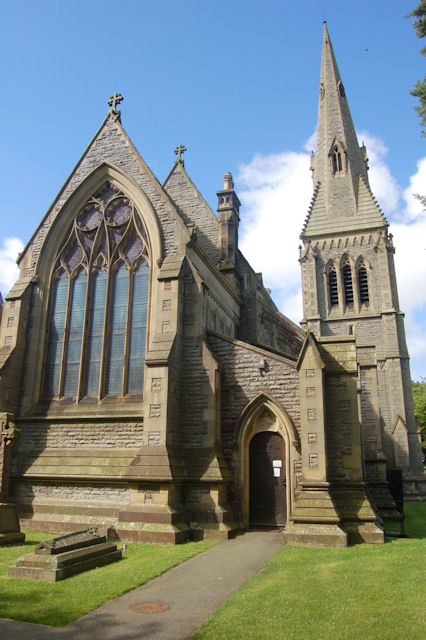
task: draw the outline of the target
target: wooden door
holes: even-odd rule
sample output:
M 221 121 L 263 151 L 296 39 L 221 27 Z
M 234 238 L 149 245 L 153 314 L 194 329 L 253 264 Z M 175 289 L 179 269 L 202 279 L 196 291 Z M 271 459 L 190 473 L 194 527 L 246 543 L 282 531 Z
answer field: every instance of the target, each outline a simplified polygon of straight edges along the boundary
M 250 443 L 250 525 L 264 525 L 271 526 L 286 525 L 286 479 L 285 456 L 285 445 L 283 439 L 278 433 L 270 432 L 262 432 L 255 435 Z

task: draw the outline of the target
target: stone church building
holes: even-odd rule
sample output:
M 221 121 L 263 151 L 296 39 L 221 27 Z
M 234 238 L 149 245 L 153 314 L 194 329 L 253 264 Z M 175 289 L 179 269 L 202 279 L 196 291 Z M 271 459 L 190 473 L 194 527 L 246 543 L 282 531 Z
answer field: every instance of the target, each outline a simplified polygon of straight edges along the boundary
M 418 500 L 424 493 L 420 445 L 414 415 L 403 316 L 399 307 L 393 256 L 394 250 L 388 224 L 369 187 L 366 147 L 359 145 L 327 30 L 324 24 L 316 154 L 312 156 L 314 195 L 301 235 L 300 257 L 304 310 L 301 327 L 282 315 L 238 246 L 240 204 L 231 174 L 226 172 L 215 215 L 185 170 L 181 145 L 176 149 L 177 158 L 163 185 L 157 180 L 124 131 L 118 106 L 122 96 L 113 95 L 107 116 L 18 259 L 20 277 L 5 299 L 2 310 L 0 344 L 0 410 L 21 431 L 12 453 L 9 499 L 16 507 L 22 524 L 49 531 L 70 531 L 96 525 L 123 539 L 173 543 L 209 537 L 224 537 L 252 525 L 285 525 L 284 540 L 301 544 L 344 546 L 352 541 L 383 542 L 382 518 L 395 517 L 395 506 L 386 481 L 386 469 L 403 470 L 406 494 Z

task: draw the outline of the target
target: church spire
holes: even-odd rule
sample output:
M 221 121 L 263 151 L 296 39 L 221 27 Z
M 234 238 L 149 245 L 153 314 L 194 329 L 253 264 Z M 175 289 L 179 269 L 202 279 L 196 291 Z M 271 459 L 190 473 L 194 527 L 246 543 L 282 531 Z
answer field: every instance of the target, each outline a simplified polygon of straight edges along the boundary
M 348 189 L 352 183 L 354 205 L 357 198 L 357 191 L 359 176 L 367 180 L 367 174 L 364 157 L 358 143 L 344 88 L 339 71 L 330 39 L 326 23 L 324 23 L 322 53 L 317 134 L 317 147 L 314 171 L 314 182 L 319 182 L 333 184 L 335 176 L 342 177 L 348 176 Z
M 366 148 L 359 145 L 342 81 L 329 35 L 326 22 L 324 21 L 318 115 L 316 153 L 312 156 L 311 165 L 314 183 L 314 197 L 302 236 L 316 235 L 330 231 L 329 225 L 341 221 L 346 229 L 359 223 L 359 212 L 360 197 L 370 199 L 371 203 L 369 221 L 374 226 L 381 225 L 385 222 L 370 192 L 367 171 L 367 161 Z

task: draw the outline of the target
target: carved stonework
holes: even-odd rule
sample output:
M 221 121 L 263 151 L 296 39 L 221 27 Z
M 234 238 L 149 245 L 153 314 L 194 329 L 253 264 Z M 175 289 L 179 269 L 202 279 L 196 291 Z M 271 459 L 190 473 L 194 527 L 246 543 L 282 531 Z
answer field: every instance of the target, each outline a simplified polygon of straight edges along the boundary
M 11 450 L 13 444 L 19 435 L 19 430 L 15 427 L 13 414 L 5 412 L 0 414 L 0 544 L 8 544 L 21 542 L 25 539 L 25 535 L 20 532 L 20 527 L 15 505 L 7 502 L 8 495 L 10 472 Z
M 0 413 L 0 503 L 7 501 L 8 494 L 10 470 L 11 448 L 14 442 L 19 437 L 19 432 L 14 423 L 14 415 L 10 413 Z

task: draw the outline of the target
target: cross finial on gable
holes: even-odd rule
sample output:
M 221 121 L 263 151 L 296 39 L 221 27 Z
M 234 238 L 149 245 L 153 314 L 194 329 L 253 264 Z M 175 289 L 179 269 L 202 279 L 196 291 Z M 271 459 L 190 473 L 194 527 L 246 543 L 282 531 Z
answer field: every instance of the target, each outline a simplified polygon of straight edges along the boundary
M 186 151 L 187 150 L 186 147 L 180 144 L 175 148 L 174 153 L 178 156 L 177 161 L 183 164 L 184 160 L 183 162 L 182 153 L 183 155 Z
M 110 107 L 111 112 L 115 115 L 117 115 L 121 112 L 116 108 L 118 104 L 119 104 L 123 101 L 123 97 L 120 93 L 114 92 L 114 93 L 107 102 Z

